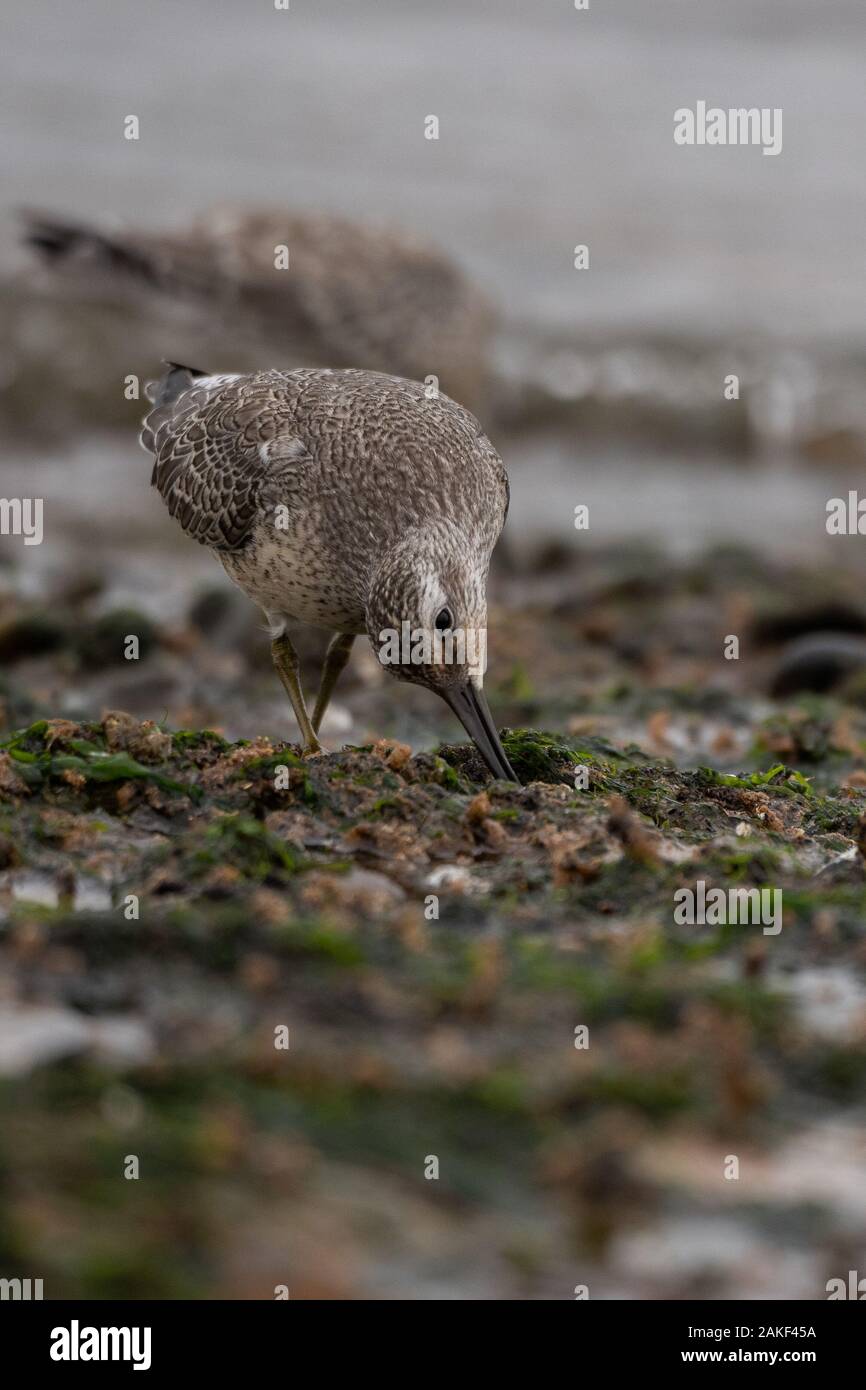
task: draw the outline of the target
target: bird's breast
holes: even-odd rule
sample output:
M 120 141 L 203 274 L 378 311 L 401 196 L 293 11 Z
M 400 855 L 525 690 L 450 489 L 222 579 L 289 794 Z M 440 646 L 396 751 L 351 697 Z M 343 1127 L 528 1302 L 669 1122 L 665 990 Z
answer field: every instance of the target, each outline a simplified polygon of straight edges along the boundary
M 280 613 L 299 622 L 330 629 L 364 632 L 364 612 L 357 575 L 348 573 L 329 552 L 294 534 L 281 534 L 276 528 L 259 526 L 243 550 L 221 554 L 222 565 L 235 583 L 264 611 Z

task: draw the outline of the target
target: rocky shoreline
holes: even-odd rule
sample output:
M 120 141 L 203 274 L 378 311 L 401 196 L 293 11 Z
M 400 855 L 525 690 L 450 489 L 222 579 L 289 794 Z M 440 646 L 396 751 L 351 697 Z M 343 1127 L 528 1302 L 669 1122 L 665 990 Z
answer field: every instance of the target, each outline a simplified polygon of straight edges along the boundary
M 817 759 L 805 745 L 754 773 L 691 770 L 597 735 L 505 730 L 504 745 L 525 786 L 491 783 L 468 744 L 417 754 L 391 739 L 302 762 L 294 745 L 175 730 L 113 712 L 95 724 L 45 719 L 4 739 L 0 756 L 0 1099 L 8 1211 L 3 1227 L 3 1268 L 42 1269 L 48 1297 L 270 1297 L 279 1283 L 297 1297 L 567 1297 L 581 1284 L 595 1297 L 822 1297 L 824 1281 L 855 1257 L 846 1232 L 863 1201 L 844 1168 L 865 1133 L 857 1127 L 866 1067 L 863 972 L 866 885 L 862 862 L 866 713 Z M 673 894 L 699 880 L 709 885 L 772 885 L 784 894 L 784 927 L 772 937 L 757 924 L 677 925 Z M 148 1183 L 124 1179 L 132 1155 Z M 673 1252 L 662 1271 L 649 1256 L 660 1246 Z M 725 1179 L 731 1154 L 739 1161 L 739 1181 Z

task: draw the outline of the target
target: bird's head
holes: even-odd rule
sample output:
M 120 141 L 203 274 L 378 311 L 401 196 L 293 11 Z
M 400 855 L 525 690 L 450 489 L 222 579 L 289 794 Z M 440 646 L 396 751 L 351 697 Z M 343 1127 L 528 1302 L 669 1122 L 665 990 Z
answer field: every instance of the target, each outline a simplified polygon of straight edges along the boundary
M 488 556 L 478 557 L 474 545 L 456 529 L 443 524 L 432 532 L 418 528 L 384 554 L 372 578 L 366 605 L 367 633 L 382 668 L 398 679 L 429 687 L 449 705 L 472 739 L 495 777 L 518 781 L 502 747 L 482 689 L 487 657 L 487 619 L 486 588 Z

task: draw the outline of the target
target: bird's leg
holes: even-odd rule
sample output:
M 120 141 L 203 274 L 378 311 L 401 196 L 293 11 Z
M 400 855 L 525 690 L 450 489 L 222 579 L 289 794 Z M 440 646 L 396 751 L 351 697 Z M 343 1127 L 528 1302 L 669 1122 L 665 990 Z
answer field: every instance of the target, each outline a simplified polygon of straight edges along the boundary
M 312 718 L 312 727 L 317 735 L 332 694 L 340 675 L 348 661 L 354 640 L 354 633 L 334 633 L 328 646 L 323 667 L 320 685 Z
M 272 641 L 272 656 L 275 668 L 290 699 L 304 743 L 302 751 L 303 757 L 324 752 L 308 715 L 301 689 L 299 677 L 299 662 L 297 653 L 287 634 L 283 634 Z

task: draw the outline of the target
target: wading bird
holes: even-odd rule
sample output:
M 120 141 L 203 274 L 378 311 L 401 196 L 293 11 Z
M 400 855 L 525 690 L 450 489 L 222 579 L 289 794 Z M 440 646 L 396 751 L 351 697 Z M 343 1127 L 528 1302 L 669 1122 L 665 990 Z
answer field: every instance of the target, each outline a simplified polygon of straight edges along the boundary
M 312 369 L 215 376 L 171 363 L 168 371 L 150 393 L 155 408 L 146 416 L 141 441 L 155 459 L 152 479 L 170 512 L 190 536 L 215 551 L 230 577 L 264 611 L 271 631 L 273 661 L 291 701 L 307 754 L 319 753 L 318 728 L 356 635 L 366 633 L 381 662 L 388 633 L 487 633 L 486 584 L 490 557 L 506 518 L 510 490 L 504 465 L 472 414 L 443 395 L 431 398 L 418 383 L 365 370 Z M 441 644 L 421 644 L 422 656 L 434 650 L 435 660 L 415 660 L 400 647 L 384 668 L 399 679 L 426 686 L 444 699 L 469 733 L 494 776 L 517 781 L 492 720 L 482 688 L 487 644 L 472 643 L 485 657 L 468 661 L 442 659 Z M 299 680 L 299 662 L 288 631 L 294 621 L 333 631 L 312 716 L 308 714 Z
M 228 335 L 252 364 L 358 366 L 420 380 L 433 376 L 444 391 L 478 409 L 486 399 L 493 313 L 487 300 L 445 253 L 409 232 L 323 213 L 214 208 L 178 232 L 109 231 L 45 213 L 26 211 L 24 238 L 50 272 L 54 286 L 121 305 L 126 313 L 127 341 L 134 336 L 129 310 L 156 321 L 186 344 L 199 343 L 201 352 L 218 350 Z

